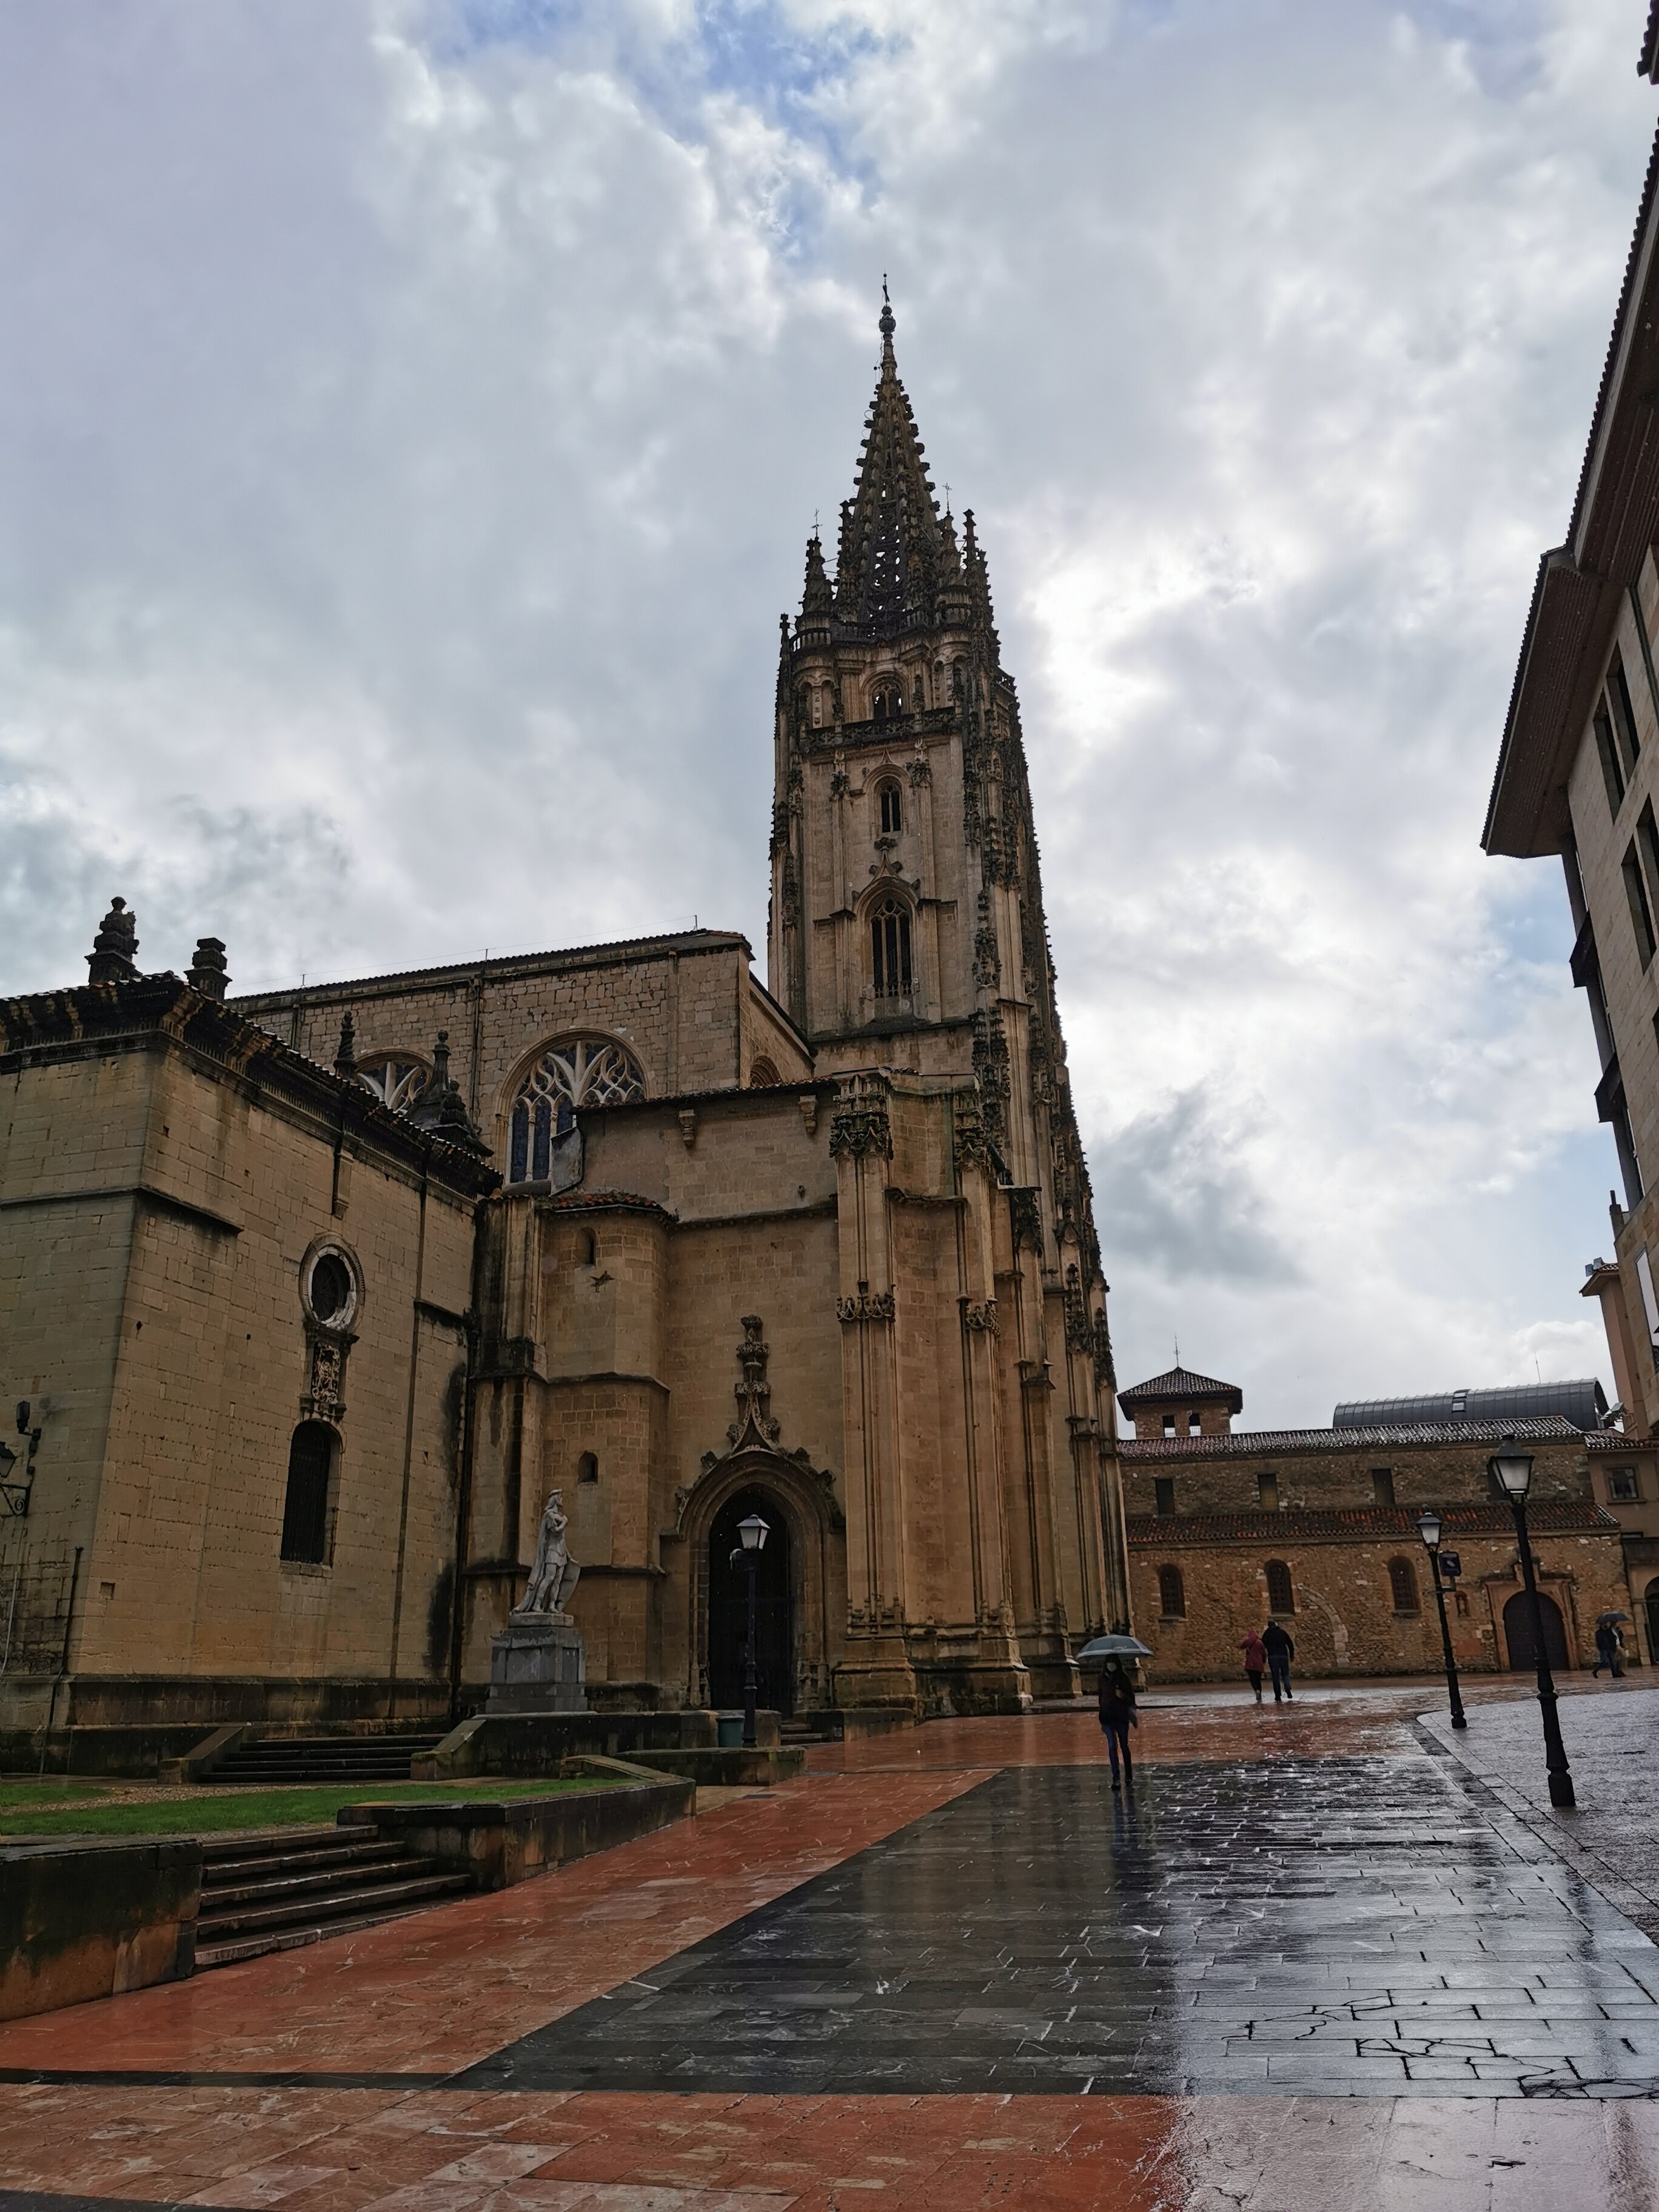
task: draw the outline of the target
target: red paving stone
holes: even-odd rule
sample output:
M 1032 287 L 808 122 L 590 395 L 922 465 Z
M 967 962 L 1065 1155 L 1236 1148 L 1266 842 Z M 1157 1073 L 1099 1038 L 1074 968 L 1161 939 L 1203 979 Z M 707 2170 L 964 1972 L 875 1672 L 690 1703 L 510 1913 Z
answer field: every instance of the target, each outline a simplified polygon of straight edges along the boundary
M 1505 2104 L 1489 2099 L 981 2096 L 786 2097 L 459 2091 L 438 2087 L 174 2086 L 114 2081 L 0 2084 L 0 2206 L 7 2190 L 316 2212 L 848 2212 L 884 2202 L 909 2212 L 1546 2212 L 1565 2203 L 1628 2212 L 1659 2206 L 1659 2108 L 1649 2102 Z M 1091 1713 L 1061 1712 L 1022 1720 L 964 1720 L 814 1754 L 812 1777 L 495 1897 L 466 1900 L 365 1934 L 0 2029 L 0 2069 L 89 2072 L 446 2074 L 577 2007 L 977 1785 L 994 1766 L 1097 1761 L 1101 1740 Z M 1194 1697 L 1146 1708 L 1139 1747 L 1148 1763 L 1216 1758 L 1412 1753 L 1411 1718 L 1432 1700 L 1420 1686 L 1313 1693 L 1278 1712 Z

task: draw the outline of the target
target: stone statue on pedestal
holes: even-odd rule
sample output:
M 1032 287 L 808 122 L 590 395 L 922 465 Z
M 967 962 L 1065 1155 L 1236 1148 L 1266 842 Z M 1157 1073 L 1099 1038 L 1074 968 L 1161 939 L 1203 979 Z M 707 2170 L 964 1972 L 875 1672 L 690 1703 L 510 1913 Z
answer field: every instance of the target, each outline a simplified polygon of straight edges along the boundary
M 511 1612 L 506 1627 L 493 1638 L 489 1712 L 526 1715 L 586 1711 L 583 1639 L 566 1607 L 577 1585 L 580 1569 L 571 1558 L 565 1535 L 568 1524 L 559 1488 L 549 1494 L 540 1521 L 535 1553 L 524 1596 Z

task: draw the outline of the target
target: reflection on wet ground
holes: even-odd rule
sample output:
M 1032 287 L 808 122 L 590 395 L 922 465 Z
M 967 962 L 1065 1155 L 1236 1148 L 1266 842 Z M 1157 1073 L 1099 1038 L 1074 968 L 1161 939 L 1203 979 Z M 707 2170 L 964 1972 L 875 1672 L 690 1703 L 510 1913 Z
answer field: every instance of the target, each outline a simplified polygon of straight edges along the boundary
M 1638 2095 L 1659 2086 L 1659 1950 L 1458 1770 L 1421 1758 L 1168 1766 L 1143 1775 L 1134 1803 L 1113 1796 L 1098 1766 L 1010 1770 L 668 1962 L 470 2069 L 459 2087 L 815 2092 L 1446 2094 L 1449 2084 L 1501 2095 Z

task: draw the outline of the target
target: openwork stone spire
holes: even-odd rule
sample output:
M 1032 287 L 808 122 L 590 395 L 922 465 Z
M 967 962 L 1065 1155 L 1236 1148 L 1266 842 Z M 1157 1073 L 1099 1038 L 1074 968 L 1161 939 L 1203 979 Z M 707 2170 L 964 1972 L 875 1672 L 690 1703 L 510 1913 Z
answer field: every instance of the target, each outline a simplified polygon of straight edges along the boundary
M 884 282 L 884 304 L 879 324 L 883 343 L 878 385 L 868 417 L 855 494 L 842 508 L 834 611 L 844 634 L 871 639 L 893 636 L 935 622 L 937 592 L 951 562 L 911 407 L 897 373 L 893 344 L 895 320 Z

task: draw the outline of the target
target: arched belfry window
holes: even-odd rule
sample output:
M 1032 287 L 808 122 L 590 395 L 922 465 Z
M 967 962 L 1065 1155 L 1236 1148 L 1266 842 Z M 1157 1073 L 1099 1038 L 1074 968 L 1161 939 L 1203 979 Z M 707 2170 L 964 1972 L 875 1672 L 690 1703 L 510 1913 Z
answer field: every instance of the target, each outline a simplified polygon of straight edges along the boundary
M 896 676 L 878 679 L 874 690 L 872 703 L 872 716 L 875 720 L 883 721 L 901 717 L 904 711 L 902 684 L 901 679 Z
M 877 793 L 879 832 L 884 835 L 898 835 L 902 829 L 902 801 L 901 787 L 897 782 L 890 780 L 880 783 Z
M 871 915 L 872 985 L 875 997 L 881 1001 L 908 997 L 912 989 L 911 931 L 909 908 L 901 898 L 890 895 L 879 902 Z
M 323 1421 L 309 1420 L 301 1423 L 293 1432 L 289 1459 L 280 1555 L 287 1562 L 320 1565 L 327 1559 L 330 1492 L 337 1441 L 334 1430 Z
M 637 1063 L 625 1048 L 610 1039 L 579 1036 L 547 1049 L 526 1073 L 514 1101 L 510 1119 L 509 1181 L 514 1183 L 548 1178 L 553 1142 L 572 1127 L 577 1109 L 623 1103 L 645 1097 L 644 1079 Z

